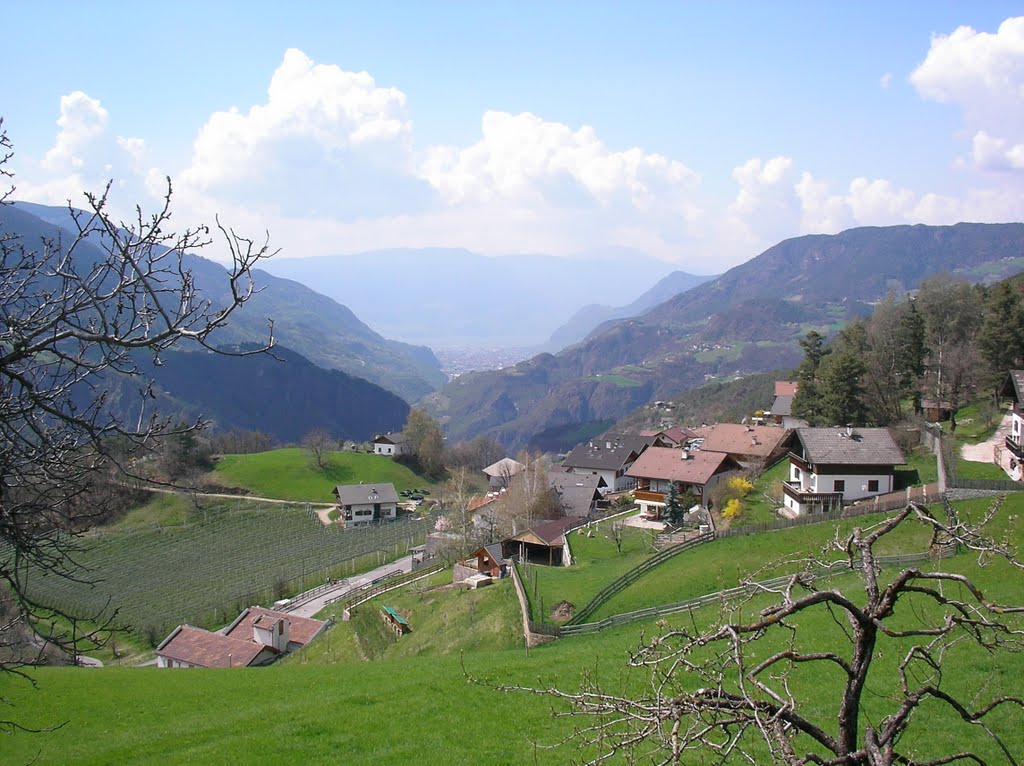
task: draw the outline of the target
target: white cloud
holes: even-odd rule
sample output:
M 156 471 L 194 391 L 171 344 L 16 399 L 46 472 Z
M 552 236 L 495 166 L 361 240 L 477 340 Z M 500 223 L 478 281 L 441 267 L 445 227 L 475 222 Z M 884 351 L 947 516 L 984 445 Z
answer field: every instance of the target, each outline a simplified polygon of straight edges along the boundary
M 1011 144 L 1008 140 L 994 137 L 982 130 L 976 133 L 972 140 L 972 159 L 977 167 L 987 170 L 1024 170 L 1024 143 Z
M 608 149 L 588 125 L 575 130 L 564 124 L 548 121 L 529 113 L 515 115 L 497 111 L 489 111 L 483 115 L 480 141 L 468 147 L 436 147 L 429 149 L 419 171 L 442 195 L 449 204 L 482 203 L 500 200 L 516 205 L 549 204 L 565 208 L 622 206 L 644 211 L 660 205 L 687 207 L 685 201 L 699 180 L 696 174 L 681 162 L 635 148 L 616 152 Z
M 736 198 L 725 212 L 724 235 L 734 242 L 734 248 L 742 248 L 755 253 L 788 236 L 792 236 L 799 218 L 799 204 L 793 192 L 792 176 L 794 163 L 791 157 L 778 156 L 769 159 L 753 158 L 733 169 L 732 176 L 739 188 Z
M 111 132 L 109 113 L 98 100 L 81 91 L 75 91 L 60 98 L 60 113 L 57 121 L 58 131 L 53 145 L 34 169 L 31 165 L 17 176 L 17 191 L 19 198 L 47 204 L 64 205 L 70 200 L 77 205 L 84 204 L 83 192 L 100 194 L 111 181 L 111 209 L 120 214 L 130 212 L 131 206 L 144 201 L 147 195 L 139 175 L 143 170 L 146 160 L 146 147 L 143 139 L 118 136 Z
M 996 33 L 984 33 L 965 26 L 958 27 L 952 34 L 934 36 L 927 56 L 909 78 L 922 97 L 962 108 L 968 134 L 973 136 L 971 157 L 976 167 L 985 170 L 1022 170 L 1021 155 L 1024 142 L 1024 16 L 1005 20 Z
M 889 89 L 891 85 L 893 77 L 892 73 L 888 72 L 880 76 L 880 86 L 884 89 Z
M 379 87 L 367 72 L 350 72 L 334 65 L 316 64 L 299 50 L 289 48 L 269 84 L 266 103 L 252 106 L 245 114 L 236 108 L 214 113 L 198 133 L 190 166 L 180 175 L 189 192 L 236 199 L 291 215 L 303 214 L 346 216 L 352 218 L 384 214 L 406 206 L 416 208 L 430 203 L 430 188 L 412 176 L 411 131 L 405 93 L 395 88 Z

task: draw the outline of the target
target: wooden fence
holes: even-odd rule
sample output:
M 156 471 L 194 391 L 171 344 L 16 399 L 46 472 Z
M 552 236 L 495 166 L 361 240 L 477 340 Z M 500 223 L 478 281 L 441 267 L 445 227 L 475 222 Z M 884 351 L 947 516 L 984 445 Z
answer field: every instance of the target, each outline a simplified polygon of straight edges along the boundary
M 871 500 L 866 500 L 831 512 L 810 514 L 790 519 L 778 519 L 774 521 L 716 530 L 715 536 L 722 539 L 819 523 L 834 521 L 904 508 L 910 501 L 926 505 L 943 501 L 944 495 L 939 491 L 938 484 L 930 484 L 923 487 L 912 488 L 908 491 L 877 497 Z
M 714 534 L 709 532 L 673 546 L 666 548 L 655 554 L 607 585 L 587 604 L 576 612 L 568 624 L 576 624 L 582 622 L 613 596 L 634 582 L 649 571 L 677 555 L 698 545 L 715 540 Z
M 562 625 L 557 635 L 564 637 L 597 633 L 607 628 L 646 619 L 674 614 L 713 603 L 724 603 L 731 600 L 750 596 L 760 591 L 770 591 L 786 585 L 794 575 L 784 575 L 777 577 L 755 582 L 677 602 L 614 615 L 596 622 Z M 954 544 L 928 552 L 877 557 L 876 561 L 882 566 L 905 567 L 921 561 L 952 556 L 958 550 Z M 811 570 L 810 575 L 815 578 L 838 575 L 861 567 L 860 561 L 851 566 L 847 560 L 840 560 L 831 565 Z
M 349 610 L 381 594 L 434 574 L 442 570 L 444 566 L 440 564 L 436 564 L 431 567 L 422 568 L 406 572 L 397 571 L 390 572 L 359 588 L 335 599 L 327 601 L 328 605 L 340 602 L 343 610 Z

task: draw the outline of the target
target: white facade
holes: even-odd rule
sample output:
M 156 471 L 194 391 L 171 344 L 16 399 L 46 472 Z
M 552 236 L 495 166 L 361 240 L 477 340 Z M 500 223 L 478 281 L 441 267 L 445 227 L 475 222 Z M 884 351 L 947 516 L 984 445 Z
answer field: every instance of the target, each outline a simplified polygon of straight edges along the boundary
M 794 514 L 801 515 L 811 512 L 816 505 L 828 504 L 830 500 L 820 497 L 826 495 L 839 495 L 839 503 L 846 503 L 894 491 L 894 474 L 890 472 L 871 472 L 867 466 L 860 472 L 831 472 L 828 467 L 823 467 L 820 474 L 801 467 L 791 460 L 790 465 L 789 489 L 810 497 L 802 498 L 790 492 L 784 492 L 784 506 Z M 847 471 L 858 469 L 846 466 Z

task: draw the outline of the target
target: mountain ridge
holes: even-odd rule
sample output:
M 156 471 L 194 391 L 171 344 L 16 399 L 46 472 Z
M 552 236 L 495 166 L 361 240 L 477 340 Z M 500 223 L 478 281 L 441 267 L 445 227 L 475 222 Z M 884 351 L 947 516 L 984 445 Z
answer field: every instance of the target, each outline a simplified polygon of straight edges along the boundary
M 506 370 L 465 374 L 426 399 L 424 405 L 445 422 L 451 439 L 464 439 L 487 433 L 511 447 L 527 446 L 536 433 L 577 433 L 590 422 L 617 420 L 652 399 L 665 400 L 707 381 L 796 366 L 801 356 L 796 340 L 812 328 L 827 334 L 889 292 L 911 291 L 927 276 L 948 271 L 974 281 L 994 280 L 1024 269 L 1024 224 L 960 224 L 944 227 L 925 226 L 863 227 L 831 235 L 816 235 L 787 239 L 716 279 L 674 297 L 638 317 L 612 322 L 580 343 L 555 354 L 540 355 Z

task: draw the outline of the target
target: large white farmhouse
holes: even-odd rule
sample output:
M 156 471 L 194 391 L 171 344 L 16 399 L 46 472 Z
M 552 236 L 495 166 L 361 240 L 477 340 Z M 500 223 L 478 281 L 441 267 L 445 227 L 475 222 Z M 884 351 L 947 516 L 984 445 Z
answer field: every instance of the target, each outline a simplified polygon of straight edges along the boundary
M 796 433 L 798 438 L 794 453 L 790 454 L 790 480 L 784 484 L 784 506 L 793 516 L 832 510 L 853 501 L 894 491 L 895 466 L 905 463 L 905 457 L 886 428 L 797 428 Z

